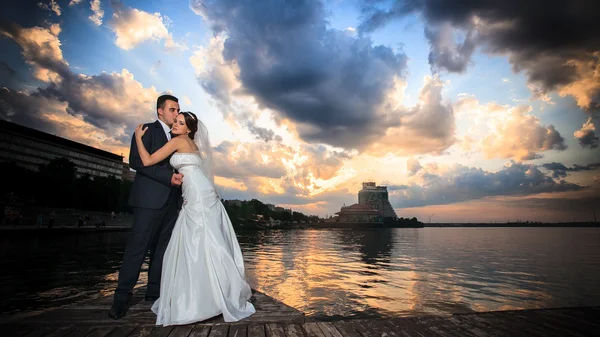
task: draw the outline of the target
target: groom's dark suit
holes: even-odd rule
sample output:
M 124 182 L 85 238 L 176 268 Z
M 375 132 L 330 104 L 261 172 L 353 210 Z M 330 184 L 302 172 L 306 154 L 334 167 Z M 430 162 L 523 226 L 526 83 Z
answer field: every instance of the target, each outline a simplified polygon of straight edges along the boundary
M 173 229 L 178 213 L 178 202 L 181 195 L 181 188 L 171 186 L 171 179 L 174 172 L 169 163 L 170 157 L 152 166 L 144 167 L 141 160 L 134 135 L 132 139 L 129 159 L 130 167 L 135 170 L 136 174 L 130 194 L 129 203 L 133 208 L 134 220 L 132 231 L 128 240 L 119 274 L 118 284 L 114 297 L 115 301 L 127 301 L 128 297 L 138 280 L 141 267 L 145 259 L 146 253 L 150 249 L 150 261 L 148 275 L 148 284 L 146 296 L 158 298 L 160 290 L 160 282 L 163 257 Z M 145 146 L 149 153 L 152 154 L 166 144 L 168 140 L 160 121 L 154 123 L 144 125 L 149 128 L 142 139 Z

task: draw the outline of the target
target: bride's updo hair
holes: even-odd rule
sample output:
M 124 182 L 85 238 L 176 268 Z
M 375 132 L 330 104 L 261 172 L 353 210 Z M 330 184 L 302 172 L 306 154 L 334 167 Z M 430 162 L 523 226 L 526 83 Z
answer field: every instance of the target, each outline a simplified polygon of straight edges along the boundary
M 184 119 L 187 127 L 190 131 L 189 135 L 188 133 L 189 138 L 193 140 L 196 133 L 198 129 L 198 121 L 197 117 L 194 113 L 187 111 L 183 111 L 185 112 L 180 112 L 180 114 L 184 115 Z

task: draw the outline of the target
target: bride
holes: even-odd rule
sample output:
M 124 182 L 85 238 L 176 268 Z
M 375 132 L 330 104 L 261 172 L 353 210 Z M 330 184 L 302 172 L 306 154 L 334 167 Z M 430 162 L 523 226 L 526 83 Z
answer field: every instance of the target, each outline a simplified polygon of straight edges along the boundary
M 216 191 L 212 169 L 212 154 L 207 130 L 203 123 L 192 112 L 182 112 L 177 117 L 172 129 L 173 139 L 150 156 L 141 139 L 148 128 L 140 125 L 136 128 L 135 133 L 138 150 L 144 166 L 150 166 L 172 155 L 169 163 L 184 176 L 182 185 L 184 201 L 164 256 L 159 299 L 152 305 L 152 311 L 157 314 L 157 325 L 181 325 L 201 321 L 222 314 L 226 322 L 238 321 L 255 313 L 255 309 L 249 300 L 252 295 L 251 289 L 246 281 L 243 256 L 229 217 Z

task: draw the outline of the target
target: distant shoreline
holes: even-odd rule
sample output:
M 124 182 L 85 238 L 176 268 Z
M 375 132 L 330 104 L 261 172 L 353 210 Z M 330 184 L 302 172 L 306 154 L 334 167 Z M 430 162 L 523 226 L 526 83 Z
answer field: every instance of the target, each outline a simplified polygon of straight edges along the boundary
M 600 227 L 600 223 L 588 222 L 573 222 L 571 223 L 428 223 L 421 226 L 382 226 L 378 223 L 320 223 L 292 224 L 288 226 L 266 227 L 235 226 L 235 231 L 277 230 L 298 229 L 380 229 L 403 228 L 413 228 L 415 229 L 424 228 L 523 228 L 595 228 Z M 115 232 L 127 232 L 131 231 L 131 226 L 124 225 L 100 227 L 86 226 L 82 227 L 58 225 L 52 228 L 31 226 L 0 226 L 0 231 L 4 233 L 31 233 L 48 234 L 52 233 L 57 234 L 82 233 Z
M 434 228 L 447 227 L 600 227 L 600 222 L 572 222 L 550 223 L 539 223 L 533 222 L 529 223 L 525 222 L 526 223 L 428 223 L 424 224 L 424 227 Z

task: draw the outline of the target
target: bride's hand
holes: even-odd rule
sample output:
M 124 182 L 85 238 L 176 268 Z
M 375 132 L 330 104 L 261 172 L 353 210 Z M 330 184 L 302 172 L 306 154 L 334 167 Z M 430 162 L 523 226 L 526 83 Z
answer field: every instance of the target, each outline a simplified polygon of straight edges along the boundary
M 148 128 L 149 127 L 145 127 L 145 129 L 143 124 L 141 124 L 136 127 L 135 132 L 136 137 L 137 137 L 141 138 L 146 132 Z

